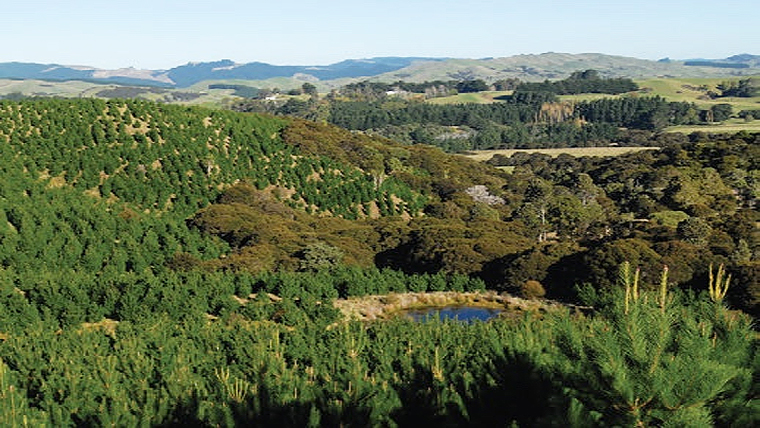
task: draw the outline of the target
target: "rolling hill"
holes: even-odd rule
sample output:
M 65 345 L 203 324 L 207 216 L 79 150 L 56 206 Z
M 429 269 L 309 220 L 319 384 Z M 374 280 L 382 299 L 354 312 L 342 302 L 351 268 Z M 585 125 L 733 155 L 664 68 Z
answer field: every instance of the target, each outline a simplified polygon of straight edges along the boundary
M 12 62 L 0 63 L 0 79 L 30 79 L 60 81 L 84 80 L 102 83 L 186 88 L 204 81 L 227 80 L 262 80 L 286 78 L 299 82 L 308 81 L 325 83 L 330 81 L 363 78 L 390 82 L 400 80 L 412 82 L 438 80 L 482 79 L 488 81 L 510 78 L 532 81 L 565 77 L 574 71 L 585 69 L 598 69 L 603 76 L 639 78 L 654 77 L 713 77 L 755 75 L 760 74 L 760 62 L 757 55 L 742 54 L 715 60 L 692 60 L 680 61 L 667 59 L 656 61 L 593 53 L 574 54 L 549 52 L 535 55 L 519 55 L 501 58 L 467 59 L 412 57 L 379 57 L 363 59 L 351 59 L 328 65 L 273 65 L 260 62 L 238 63 L 228 59 L 211 62 L 190 63 L 165 70 L 141 70 L 130 68 L 103 70 L 94 67 Z

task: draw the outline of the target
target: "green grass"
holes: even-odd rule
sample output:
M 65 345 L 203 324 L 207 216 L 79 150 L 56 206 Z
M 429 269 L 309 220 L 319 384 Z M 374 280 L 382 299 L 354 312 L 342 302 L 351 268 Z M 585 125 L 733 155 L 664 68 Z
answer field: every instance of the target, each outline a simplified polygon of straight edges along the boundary
M 685 125 L 669 127 L 664 131 L 669 132 L 679 132 L 687 134 L 694 132 L 731 133 L 743 131 L 756 132 L 760 132 L 760 120 L 755 120 L 748 122 L 742 119 L 730 119 L 721 123 L 705 125 Z
M 727 103 L 732 105 L 734 113 L 744 110 L 760 110 L 760 96 L 749 98 L 725 98 L 709 99 L 706 95 L 708 90 L 716 91 L 716 86 L 725 81 L 742 79 L 747 77 L 718 77 L 714 78 L 660 78 L 640 79 L 635 81 L 642 89 L 632 96 L 661 96 L 670 101 L 695 103 L 699 108 L 706 109 L 716 104 Z M 26 95 L 63 97 L 69 98 L 95 96 L 99 91 L 113 87 L 113 85 L 79 81 L 51 82 L 38 80 L 20 80 L 0 79 L 0 96 L 18 92 Z M 233 90 L 207 90 L 209 83 L 232 83 L 264 88 L 278 87 L 283 91 L 300 86 L 304 82 L 291 78 L 276 78 L 259 81 L 231 80 L 201 82 L 188 88 L 173 89 L 182 92 L 192 92 L 201 93 L 200 97 L 184 104 L 197 104 L 212 107 L 219 107 L 232 96 Z M 667 131 L 688 133 L 694 131 L 717 132 L 756 131 L 760 130 L 760 119 L 749 123 L 739 119 L 728 121 L 724 124 L 670 127 Z M 434 104 L 460 104 L 469 103 L 486 104 L 496 102 L 498 97 L 511 94 L 513 91 L 489 91 L 487 92 L 458 94 L 453 96 L 430 99 L 426 102 Z M 560 100 L 574 102 L 619 97 L 619 95 L 595 94 L 561 95 Z M 145 93 L 142 97 L 156 100 L 161 99 L 162 95 Z M 322 92 L 328 89 L 327 82 L 315 82 Z M 760 86 L 760 76 L 755 76 L 755 85 Z
M 708 99 L 707 94 L 708 90 L 716 91 L 716 86 L 725 81 L 736 81 L 748 77 L 720 77 L 716 78 L 656 78 L 635 80 L 642 90 L 635 92 L 621 95 L 599 94 L 560 95 L 560 101 L 588 101 L 609 98 L 617 98 L 621 96 L 660 96 L 670 101 L 695 103 L 698 107 L 706 109 L 718 104 L 727 103 L 732 105 L 734 111 L 760 109 L 760 96 L 749 98 L 728 97 L 724 98 Z M 428 100 L 431 104 L 453 104 L 472 103 L 485 104 L 495 102 L 496 97 L 512 94 L 512 91 L 493 92 L 468 93 Z M 756 79 L 756 85 L 760 86 L 760 76 L 751 78 Z
M 569 101 L 573 102 L 584 101 L 590 101 L 602 99 L 619 98 L 622 96 L 620 95 L 605 94 L 595 93 L 591 93 L 587 94 L 559 95 L 560 101 Z
M 658 78 L 652 79 L 637 80 L 636 83 L 643 89 L 639 92 L 643 95 L 659 95 L 671 101 L 684 102 L 692 102 L 703 108 L 709 108 L 715 104 L 728 103 L 732 105 L 735 112 L 747 109 L 760 109 L 760 96 L 745 98 L 731 97 L 711 99 L 707 98 L 707 90 L 717 91 L 716 86 L 725 81 L 737 81 L 741 78 Z M 760 85 L 760 77 L 753 77 L 756 85 Z
M 453 96 L 434 98 L 427 101 L 428 103 L 435 104 L 463 104 L 467 103 L 488 104 L 495 102 L 495 98 L 500 96 L 509 95 L 513 92 L 511 91 L 485 91 L 485 92 L 457 94 Z
M 509 157 L 518 152 L 547 154 L 553 157 L 557 157 L 561 154 L 568 154 L 577 157 L 591 156 L 596 157 L 617 156 L 628 153 L 646 150 L 655 150 L 660 149 L 657 147 L 581 147 L 577 148 L 561 148 L 539 149 L 504 149 L 467 151 L 464 156 L 476 161 L 487 161 L 497 154 Z
M 0 79 L 0 95 L 6 95 L 14 93 L 23 93 L 24 95 L 47 96 L 53 96 L 69 98 L 72 97 L 86 96 L 88 92 L 92 91 L 96 92 L 110 87 L 109 85 L 78 81 L 52 82 L 37 80 L 22 80 Z

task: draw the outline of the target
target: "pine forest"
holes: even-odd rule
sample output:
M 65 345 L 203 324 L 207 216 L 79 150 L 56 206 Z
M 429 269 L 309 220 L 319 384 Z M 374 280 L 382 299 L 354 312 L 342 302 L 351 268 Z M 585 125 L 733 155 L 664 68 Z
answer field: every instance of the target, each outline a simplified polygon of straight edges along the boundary
M 446 106 L 371 98 L 360 84 L 325 105 L 317 99 L 269 109 L 251 102 L 222 109 L 134 100 L 32 98 L 0 102 L 0 426 L 174 426 L 400 426 L 747 427 L 760 425 L 757 318 L 760 314 L 760 134 L 659 134 L 662 126 L 696 122 L 704 113 L 694 106 L 653 97 L 560 103 L 555 96 L 586 91 L 596 76 L 576 75 L 563 85 L 525 84 L 504 104 Z M 337 303 L 376 298 L 390 305 L 408 294 L 447 293 L 480 299 L 515 296 L 527 304 L 490 321 L 468 323 L 432 318 L 419 322 L 403 316 L 351 317 Z M 528 147 L 595 144 L 618 138 L 652 147 L 616 157 L 572 157 L 522 153 L 481 163 L 447 151 L 496 147 L 506 139 Z M 617 93 L 631 90 L 631 81 L 616 79 L 597 91 Z M 455 124 L 477 131 L 465 137 L 437 138 Z

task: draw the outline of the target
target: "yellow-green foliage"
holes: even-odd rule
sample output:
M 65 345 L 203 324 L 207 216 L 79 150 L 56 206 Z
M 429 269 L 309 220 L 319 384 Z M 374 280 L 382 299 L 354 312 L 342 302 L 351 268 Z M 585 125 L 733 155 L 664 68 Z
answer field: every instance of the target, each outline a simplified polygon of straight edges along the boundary
M 714 302 L 718 303 L 722 302 L 728 290 L 731 279 L 731 274 L 727 273 L 723 264 L 720 264 L 716 272 L 713 274 L 713 265 L 710 263 L 709 270 L 709 280 L 708 289 L 710 297 Z
M 713 105 L 723 103 L 729 103 L 733 105 L 735 111 L 746 109 L 753 109 L 757 107 L 757 101 L 760 100 L 760 96 L 745 98 L 735 97 L 721 98 L 712 98 L 708 96 L 708 91 L 716 92 L 719 84 L 728 81 L 737 81 L 741 78 L 734 78 L 730 79 L 724 78 L 657 78 L 637 81 L 642 90 L 647 92 L 647 95 L 658 95 L 673 101 L 685 102 L 693 102 L 703 108 L 708 108 Z
M 340 250 L 343 255 L 342 262 L 349 265 L 370 266 L 376 262 L 379 254 L 394 254 L 387 262 L 390 266 L 417 272 L 446 272 L 469 273 L 478 272 L 486 263 L 523 248 L 528 244 L 528 240 L 511 231 L 500 219 L 490 219 L 473 216 L 470 222 L 454 218 L 421 218 L 410 221 L 401 218 L 348 220 L 334 217 L 317 217 L 292 208 L 272 196 L 270 191 L 260 191 L 244 182 L 229 188 L 219 199 L 219 203 L 200 210 L 189 223 L 204 233 L 221 237 L 233 247 L 234 251 L 223 259 L 207 263 L 208 266 L 257 271 L 290 269 L 296 267 L 309 246 L 326 245 Z
M 622 288 L 598 295 L 593 312 L 582 316 L 561 308 L 537 316 L 511 317 L 484 323 L 386 321 L 367 323 L 340 320 L 328 296 L 343 287 L 400 286 L 431 288 L 469 279 L 340 270 L 328 273 L 245 275 L 197 272 L 120 278 L 119 308 L 133 305 L 134 315 L 105 329 L 60 326 L 42 318 L 14 326 L 0 343 L 0 419 L 4 426 L 131 425 L 151 426 L 184 423 L 213 426 L 254 425 L 300 426 L 349 425 L 373 426 L 451 423 L 457 426 L 499 426 L 512 423 L 522 426 L 754 426 L 758 419 L 758 406 L 752 395 L 752 362 L 756 360 L 756 339 L 749 319 L 720 305 L 677 293 L 664 309 L 655 291 L 639 290 L 639 298 L 625 307 Z M 232 299 L 235 288 L 246 294 Z M 24 305 L 13 306 L 19 314 Z
M 539 281 L 533 280 L 527 280 L 522 286 L 520 290 L 522 297 L 530 299 L 534 299 L 544 297 L 546 293 L 543 286 Z
M 336 218 L 317 218 L 289 207 L 268 192 L 256 190 L 253 186 L 244 183 L 231 187 L 220 199 L 220 203 L 211 205 L 197 213 L 190 223 L 205 233 L 220 236 L 237 250 L 229 256 L 210 264 L 215 266 L 249 270 L 255 272 L 271 270 L 290 269 L 296 267 L 299 254 L 310 246 L 319 243 L 339 248 L 345 254 L 344 263 L 370 267 L 373 255 L 369 246 L 374 233 L 369 225 Z
M 28 400 L 24 393 L 24 389 L 19 389 L 14 380 L 14 373 L 10 370 L 4 361 L 0 358 L 0 424 L 5 427 L 13 428 L 22 427 L 42 427 L 46 426 L 47 415 L 37 409 L 30 408 Z
M 626 261 L 621 264 L 619 272 L 619 281 L 624 287 L 625 291 L 624 304 L 626 313 L 628 313 L 631 302 L 636 303 L 639 298 L 639 286 L 640 268 L 637 267 L 635 270 L 632 270 L 630 262 Z
M 566 378 L 569 394 L 587 406 L 592 405 L 599 413 L 601 426 L 616 425 L 639 426 L 708 426 L 715 423 L 714 406 L 728 405 L 728 400 L 721 400 L 740 384 L 747 385 L 742 376 L 751 376 L 751 370 L 746 366 L 748 354 L 733 347 L 737 340 L 753 341 L 749 317 L 729 313 L 727 309 L 704 302 L 691 302 L 681 294 L 669 296 L 667 290 L 667 269 L 663 270 L 659 291 L 636 287 L 638 278 L 628 264 L 621 266 L 621 281 L 627 286 L 606 296 L 611 300 L 596 300 L 598 312 L 593 318 L 576 323 L 567 323 L 557 339 L 561 353 L 567 357 L 566 368 L 574 374 Z M 744 402 L 732 411 L 747 411 L 744 422 L 758 420 L 759 413 L 756 405 Z M 603 400 L 591 391 L 606 390 Z M 739 421 L 722 419 L 730 424 Z

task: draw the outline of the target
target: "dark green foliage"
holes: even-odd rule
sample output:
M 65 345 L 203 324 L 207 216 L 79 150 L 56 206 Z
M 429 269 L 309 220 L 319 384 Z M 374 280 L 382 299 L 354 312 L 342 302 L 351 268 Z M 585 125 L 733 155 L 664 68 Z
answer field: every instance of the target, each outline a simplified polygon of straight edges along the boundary
M 746 320 L 721 307 L 678 294 L 661 295 L 657 292 L 642 292 L 629 302 L 621 288 L 609 295 L 609 303 L 602 308 L 599 316 L 578 323 L 563 321 L 556 338 L 560 354 L 566 359 L 560 369 L 568 396 L 578 400 L 588 412 L 597 415 L 599 426 L 651 425 L 674 426 L 709 426 L 723 418 L 715 413 L 729 412 L 734 419 L 728 424 L 756 422 L 760 416 L 756 403 L 741 399 L 749 393 L 748 382 L 754 376 L 753 347 L 746 340 L 753 335 Z M 746 345 L 736 347 L 742 340 Z M 733 412 L 746 412 L 741 416 Z M 597 394 L 602 389 L 606 394 Z
M 212 84 L 207 87 L 210 89 L 229 89 L 234 90 L 233 95 L 245 98 L 258 98 L 260 90 L 254 87 L 244 85 L 228 84 Z
M 598 93 L 617 94 L 635 91 L 639 89 L 637 84 L 630 79 L 626 78 L 601 78 L 596 70 L 586 70 L 572 73 L 567 79 L 556 81 L 547 81 L 539 83 L 533 82 L 528 82 L 517 85 L 516 91 L 539 91 L 550 92 L 559 95 L 567 94 Z
M 753 84 L 753 80 L 749 78 L 747 79 L 741 79 L 737 81 L 725 81 L 718 85 L 717 88 L 720 92 L 720 97 L 751 97 L 756 96 L 758 90 L 757 86 Z
M 344 256 L 343 252 L 338 248 L 334 247 L 322 242 L 318 242 L 307 245 L 301 252 L 302 261 L 301 259 L 300 270 L 305 271 L 317 271 L 333 269 L 341 264 Z
M 708 223 L 704 219 L 697 217 L 691 217 L 680 222 L 677 227 L 677 232 L 680 238 L 685 242 L 699 246 L 703 246 L 706 245 L 710 236 L 712 229 Z
M 670 125 L 690 123 L 695 120 L 695 107 L 686 103 L 669 102 L 660 97 L 622 97 L 624 98 L 604 99 L 580 102 L 575 108 L 578 116 L 592 122 L 604 122 L 620 127 L 648 130 L 658 130 Z
M 526 282 L 533 281 L 539 282 L 552 298 L 565 298 L 571 290 L 567 283 L 566 278 L 576 278 L 581 275 L 578 265 L 573 266 L 574 262 L 570 261 L 574 255 L 583 251 L 576 244 L 551 242 L 540 244 L 521 253 L 510 255 L 501 260 L 502 270 L 499 274 L 498 288 L 514 294 L 519 294 Z
M 666 305 L 653 293 L 624 308 L 611 275 L 623 259 L 643 268 L 642 281 L 656 284 L 661 264 L 670 264 L 671 279 L 702 291 L 708 265 L 724 263 L 733 280 L 726 302 L 749 311 L 757 311 L 757 137 L 746 133 L 724 138 L 699 135 L 663 150 L 614 159 L 522 158 L 510 176 L 430 147 L 404 146 L 310 122 L 129 101 L 37 100 L 0 103 L 0 219 L 0 421 L 1 425 L 100 426 L 291 426 L 377 425 L 527 426 L 691 425 L 757 426 L 757 346 L 747 317 L 689 293 L 673 292 Z M 344 321 L 332 303 L 335 298 L 408 292 L 484 290 L 487 285 L 519 286 L 529 280 L 541 281 L 549 297 L 572 298 L 576 280 L 594 281 L 580 296 L 595 296 L 591 314 L 543 313 L 467 325 L 450 322 L 413 323 L 402 319 L 370 323 Z M 682 226 L 635 220 L 664 219 L 673 211 L 683 212 Z
M 726 120 L 731 117 L 732 111 L 732 105 L 725 103 L 720 103 L 722 104 L 717 104 L 711 107 L 710 111 L 711 113 L 712 121 L 717 122 L 721 122 Z
M 480 79 L 474 80 L 465 80 L 457 83 L 456 88 L 459 93 L 479 92 L 488 90 L 488 85 L 484 81 Z
M 112 196 L 150 210 L 171 210 L 181 215 L 189 215 L 212 199 L 221 186 L 245 178 L 264 185 L 278 185 L 300 191 L 293 201 L 297 205 L 314 207 L 319 211 L 329 211 L 336 215 L 356 217 L 354 204 L 360 205 L 376 197 L 378 192 L 394 192 L 385 188 L 377 189 L 369 178 L 371 173 L 327 158 L 327 153 L 315 153 L 308 157 L 296 157 L 292 146 L 279 140 L 279 132 L 288 125 L 284 121 L 256 116 L 167 105 L 160 107 L 140 101 L 60 100 L 36 100 L 22 103 L 6 102 L 0 105 L 3 135 L 14 150 L 24 147 L 20 160 L 31 174 L 54 178 L 81 191 L 88 190 L 106 197 Z M 409 200 L 409 209 L 419 209 L 417 201 Z M 68 113 L 76 107 L 76 116 Z
M 459 150 L 495 148 L 591 146 L 610 141 L 625 142 L 625 134 L 618 129 L 659 130 L 666 126 L 699 122 L 698 109 L 693 104 L 669 102 L 659 97 L 628 97 L 581 102 L 575 105 L 559 103 L 555 92 L 544 90 L 517 90 L 501 102 L 486 104 L 465 104 L 439 105 L 407 100 L 347 101 L 337 100 L 330 103 L 330 122 L 347 129 L 364 130 L 402 141 L 435 145 L 452 151 Z
M 0 343 L 1 417 L 6 421 L 44 421 L 53 425 L 175 425 L 262 425 L 294 426 L 334 424 L 369 425 L 443 424 L 449 426 L 474 426 L 514 424 L 521 426 L 601 426 L 635 424 L 697 425 L 707 423 L 752 425 L 759 420 L 751 382 L 755 351 L 748 319 L 690 296 L 670 296 L 664 312 L 654 296 L 637 300 L 626 314 L 619 293 L 597 295 L 595 315 L 581 318 L 562 311 L 544 316 L 469 325 L 452 322 L 417 323 L 399 320 L 374 323 L 336 322 L 336 314 L 324 300 L 329 296 L 311 286 L 330 281 L 332 274 L 268 275 L 260 277 L 192 274 L 175 279 L 194 292 L 178 296 L 176 287 L 155 301 L 148 295 L 176 282 L 163 275 L 137 299 L 150 307 L 130 320 L 73 325 L 56 332 L 58 327 L 39 320 L 16 326 Z M 410 280 L 392 272 L 365 274 L 345 271 L 337 274 L 345 280 L 379 284 L 382 277 Z M 245 282 L 261 291 L 242 304 L 232 300 L 233 284 Z M 227 302 L 220 311 L 213 309 L 214 296 L 224 296 Z M 166 298 L 177 295 L 181 310 L 174 310 Z M 285 296 L 274 302 L 264 290 Z M 299 297 L 287 297 L 294 284 Z M 129 280 L 125 293 L 140 282 Z M 206 310 L 219 318 L 207 321 Z

